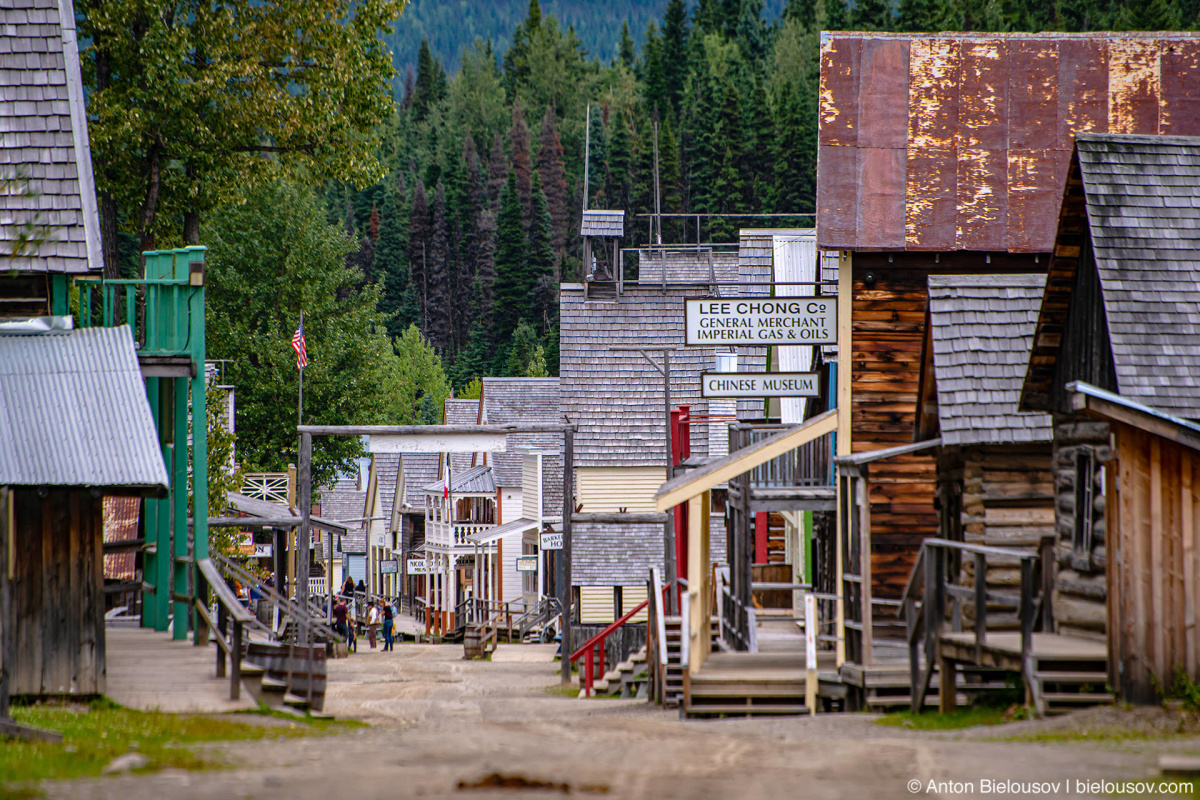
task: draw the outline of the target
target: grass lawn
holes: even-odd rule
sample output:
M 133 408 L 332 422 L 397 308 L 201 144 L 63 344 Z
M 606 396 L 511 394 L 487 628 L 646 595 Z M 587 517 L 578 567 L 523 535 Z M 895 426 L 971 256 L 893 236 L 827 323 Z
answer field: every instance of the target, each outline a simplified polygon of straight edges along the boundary
M 941 714 L 929 709 L 919 714 L 915 714 L 908 710 L 890 712 L 875 722 L 880 725 L 900 727 L 913 730 L 953 730 L 979 726 L 997 725 L 1013 721 L 1012 715 L 1008 709 L 1000 707 L 985 707 L 961 708 L 949 714 Z
M 148 763 L 136 771 L 145 772 L 167 768 L 200 769 L 220 767 L 220 763 L 192 751 L 187 745 L 207 742 L 276 739 L 340 731 L 363 723 L 316 719 L 301 719 L 275 713 L 208 715 L 192 716 L 130 710 L 101 699 L 89 705 L 75 704 L 42 704 L 13 706 L 14 721 L 63 734 L 61 744 L 8 739 L 0 741 L 0 800 L 38 796 L 37 783 L 43 780 L 98 776 L 113 759 L 132 751 L 147 757 Z

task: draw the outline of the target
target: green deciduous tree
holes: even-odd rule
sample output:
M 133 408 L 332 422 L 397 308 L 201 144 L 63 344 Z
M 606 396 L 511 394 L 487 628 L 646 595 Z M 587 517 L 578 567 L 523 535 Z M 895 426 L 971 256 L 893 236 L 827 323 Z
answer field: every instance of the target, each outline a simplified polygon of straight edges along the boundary
M 319 424 L 400 423 L 412 417 L 402 400 L 411 387 L 386 335 L 384 316 L 377 311 L 378 288 L 373 285 L 354 291 L 362 277 L 345 267 L 345 257 L 353 245 L 340 226 L 327 224 L 314 191 L 279 179 L 250 191 L 244 204 L 224 207 L 211 218 L 204 231 L 208 248 L 207 334 L 209 356 L 230 361 L 226 379 L 238 389 L 238 453 L 242 462 L 257 469 L 281 471 L 296 460 L 296 402 L 299 380 L 290 339 L 303 310 L 309 363 L 305 371 L 304 421 Z M 323 437 L 314 442 L 314 481 L 318 486 L 349 467 L 361 453 L 361 444 L 355 438 Z

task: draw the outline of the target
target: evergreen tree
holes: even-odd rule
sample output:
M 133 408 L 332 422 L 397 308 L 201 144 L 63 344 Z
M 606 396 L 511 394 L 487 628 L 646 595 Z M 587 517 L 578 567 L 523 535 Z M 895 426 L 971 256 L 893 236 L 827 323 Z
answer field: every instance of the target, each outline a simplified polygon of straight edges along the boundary
M 626 115 L 619 110 L 614 110 L 610 116 L 611 128 L 611 136 L 608 149 L 607 193 L 609 204 L 612 208 L 631 210 L 630 201 L 633 161 L 631 135 Z M 652 180 L 652 172 L 645 173 Z
M 663 42 L 654 22 L 650 22 L 644 35 L 643 48 L 644 61 L 642 71 L 643 91 L 647 105 L 651 107 L 659 106 L 665 108 L 669 103 L 668 84 Z
M 504 373 L 509 376 L 520 377 L 548 377 L 544 347 L 539 343 L 536 331 L 527 320 L 521 319 L 515 329 L 508 350 Z
M 409 233 L 408 260 L 410 267 L 410 284 L 408 288 L 406 302 L 415 302 L 417 313 L 416 323 L 421 330 L 428 330 L 426 266 L 428 262 L 428 254 L 432 233 L 432 221 L 424 184 L 419 178 L 414 193 Z
M 629 29 L 627 20 L 623 20 L 616 63 L 632 71 L 635 69 L 636 56 L 635 49 L 635 44 L 633 40 Z
M 539 174 L 535 173 L 533 179 L 532 217 L 528 239 L 528 271 L 532 282 L 534 314 L 539 326 L 548 327 L 557 309 L 557 287 L 555 257 L 552 245 L 552 221 L 549 213 L 546 195 L 542 190 Z
M 418 121 L 423 120 L 427 115 L 431 107 L 446 96 L 446 76 L 444 70 L 431 53 L 427 40 L 423 38 L 419 49 L 416 79 L 412 93 L 410 103 L 414 117 Z
M 494 136 L 488 160 L 487 173 L 487 185 L 488 205 L 494 213 L 498 212 L 500 195 L 507 181 L 508 169 L 507 159 L 500 134 L 496 132 Z
M 845 0 L 824 0 L 824 24 L 820 26 L 822 29 L 834 31 L 844 31 L 851 27 L 849 10 Z
M 402 317 L 401 311 L 404 295 L 409 283 L 407 255 L 407 229 L 402 223 L 405 198 L 403 177 L 398 175 L 396 181 L 390 183 L 392 188 L 384 194 L 380 218 L 379 237 L 375 253 L 375 260 L 382 283 L 379 311 L 385 315 L 387 330 L 390 336 L 395 338 L 415 320 Z
M 788 0 L 783 10 L 782 15 L 785 20 L 791 20 L 810 28 L 816 26 L 817 0 Z
M 432 225 L 430 242 L 428 246 L 426 276 L 428 341 L 444 358 L 452 356 L 452 340 L 450 278 L 453 268 L 449 243 L 449 228 L 447 218 L 444 184 L 439 180 L 435 193 L 432 214 Z
M 519 98 L 515 98 L 513 104 L 510 136 L 512 147 L 510 161 L 518 195 L 523 211 L 523 228 L 528 231 L 532 199 L 531 195 L 532 165 L 530 153 L 530 135 Z
M 567 186 L 563 161 L 563 148 L 555 120 L 554 107 L 548 107 L 542 121 L 537 162 L 537 172 L 549 213 L 550 225 L 550 240 L 554 254 L 554 271 L 557 276 L 562 259 L 565 255 L 568 232 Z M 536 209 L 534 209 L 534 220 L 536 223 Z
M 855 5 L 851 17 L 853 27 L 858 30 L 871 31 L 888 31 L 893 29 L 895 24 L 891 5 L 889 0 L 858 0 Z
M 662 108 L 664 114 L 670 109 L 672 113 L 678 113 L 688 66 L 688 29 L 687 8 L 685 0 L 669 0 L 664 14 L 662 34 L 662 64 L 663 98 L 666 102 Z
M 605 178 L 607 171 L 607 146 L 606 127 L 602 117 L 601 109 L 593 108 L 591 117 L 590 134 L 590 159 L 588 187 L 591 193 L 591 200 L 588 204 L 588 208 L 608 208 L 608 200 L 604 192 Z
M 530 296 L 533 282 L 529 277 L 527 261 L 527 240 L 522 224 L 523 215 L 514 172 L 510 172 L 500 199 L 500 210 L 497 222 L 497 237 L 495 259 L 496 279 L 494 293 L 496 308 L 500 310 L 495 316 L 496 335 L 500 341 L 506 340 L 514 328 L 517 320 L 529 316 Z
M 815 195 L 816 165 L 816 127 L 812 122 L 817 113 L 815 96 L 804 82 L 788 81 L 783 84 L 776 111 L 775 134 L 772 150 L 775 179 L 771 196 L 774 213 L 812 212 Z

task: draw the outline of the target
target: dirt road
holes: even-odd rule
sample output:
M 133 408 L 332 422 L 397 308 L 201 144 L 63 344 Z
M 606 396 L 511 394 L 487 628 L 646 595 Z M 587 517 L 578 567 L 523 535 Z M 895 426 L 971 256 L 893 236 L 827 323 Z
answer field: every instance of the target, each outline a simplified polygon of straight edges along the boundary
M 313 800 L 418 797 L 547 797 L 562 789 L 485 790 L 457 787 L 494 772 L 568 786 L 573 796 L 634 798 L 807 798 L 1030 797 L 1033 787 L 1004 785 L 1008 792 L 987 792 L 983 781 L 1047 782 L 1053 797 L 1093 796 L 1077 790 L 1077 779 L 1145 780 L 1161 749 L 1200 752 L 1198 740 L 1167 745 L 1070 743 L 1053 745 L 979 740 L 976 734 L 923 734 L 874 724 L 870 714 L 840 714 L 767 720 L 680 721 L 677 714 L 650 708 L 638 701 L 580 700 L 551 693 L 558 682 L 554 664 L 463 662 L 461 646 L 400 645 L 394 653 L 367 652 L 332 664 L 328 712 L 370 721 L 371 727 L 334 736 L 217 747 L 220 756 L 234 764 L 232 769 L 199 773 L 170 772 L 47 786 L 51 798 L 116 798 L 123 800 L 266 798 Z

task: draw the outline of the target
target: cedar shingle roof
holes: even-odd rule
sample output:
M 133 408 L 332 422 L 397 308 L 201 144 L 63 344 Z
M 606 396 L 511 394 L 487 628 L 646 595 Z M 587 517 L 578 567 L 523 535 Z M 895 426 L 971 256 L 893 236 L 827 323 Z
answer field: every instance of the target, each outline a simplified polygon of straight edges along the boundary
M 929 308 L 933 364 L 937 393 L 938 421 L 944 445 L 1050 441 L 1052 432 L 1050 414 L 1016 412 L 1045 281 L 1045 275 L 929 276 Z
M 444 407 L 444 424 L 451 425 L 480 425 L 480 410 L 479 399 L 446 399 Z M 468 452 L 451 453 L 451 466 L 456 471 L 462 471 L 483 462 L 473 454 Z
M 436 480 L 438 476 L 440 455 L 436 453 L 407 453 L 402 456 L 405 484 L 406 501 L 414 508 L 409 511 L 425 509 L 425 496 L 422 487 Z
M 624 210 L 588 210 L 583 212 L 581 227 L 581 236 L 623 238 Z
M 1119 392 L 1124 397 L 1185 418 L 1200 417 L 1200 263 L 1200 137 L 1080 136 L 1077 145 L 1086 198 L 1087 218 L 1101 284 Z
M 1045 34 L 955 33 L 936 34 L 824 33 L 821 50 L 817 193 L 818 244 L 825 249 L 876 250 L 1050 252 L 1075 131 L 1200 135 L 1200 40 L 1195 33 L 1161 33 Z
M 668 247 L 663 249 L 647 247 L 638 251 L 638 282 L 644 284 L 662 284 L 665 276 L 666 284 L 700 284 L 738 282 L 738 251 L 730 249 L 673 250 Z
M 483 381 L 484 424 L 512 424 L 563 423 L 560 407 L 560 378 L 507 378 L 485 377 Z M 489 454 L 488 458 L 493 467 L 496 484 L 501 487 L 521 487 L 523 455 L 515 450 L 519 447 L 531 447 L 554 454 L 543 458 L 543 515 L 554 517 L 562 514 L 562 457 L 563 435 L 559 433 L 538 433 L 534 434 L 509 434 L 506 443 L 507 451 Z
M 353 478 L 340 477 L 331 484 L 320 488 L 321 516 L 336 521 L 363 518 L 366 502 L 366 491 L 358 491 L 358 481 Z M 363 522 L 351 522 L 347 523 L 348 533 L 340 538 L 343 552 L 356 553 L 365 553 L 367 537 Z
M 14 188 L 0 192 L 0 252 L 10 253 L 21 230 L 28 225 L 36 226 L 49 239 L 34 252 L 5 259 L 5 268 L 20 271 L 83 273 L 102 269 L 100 233 L 76 37 L 74 11 L 71 0 L 8 0 L 0 5 L 0 180 L 16 179 Z

